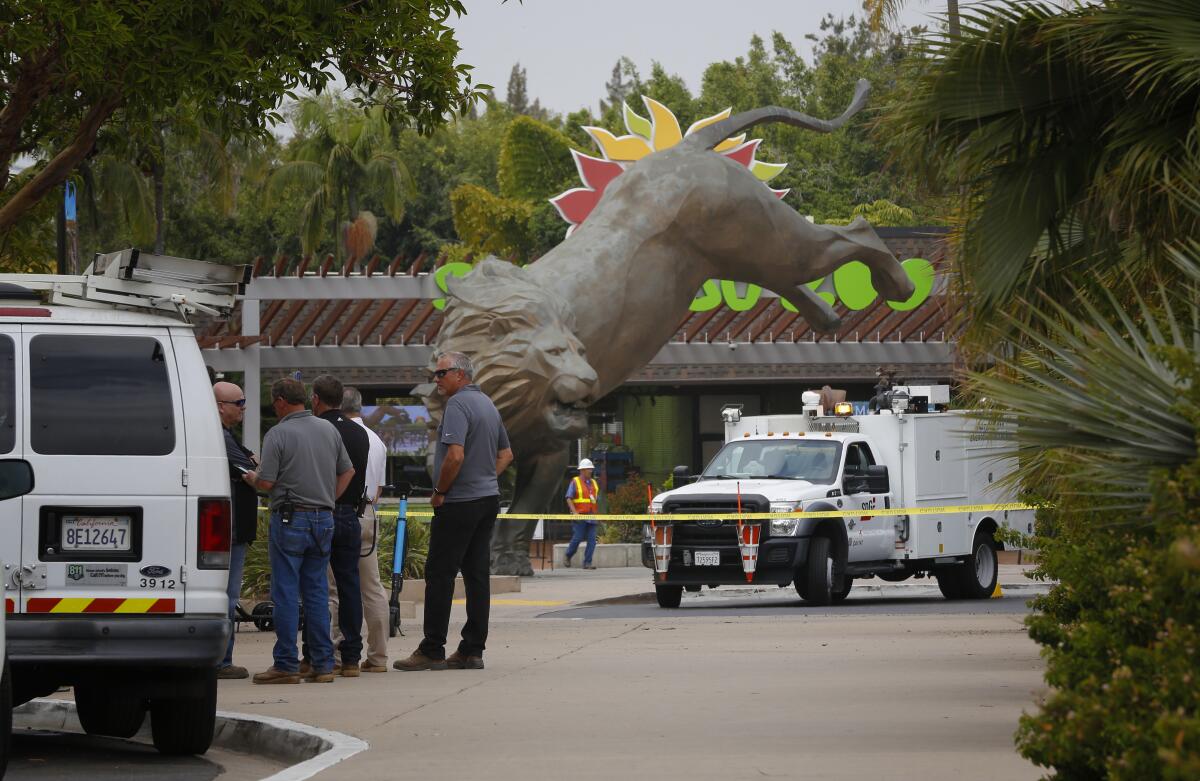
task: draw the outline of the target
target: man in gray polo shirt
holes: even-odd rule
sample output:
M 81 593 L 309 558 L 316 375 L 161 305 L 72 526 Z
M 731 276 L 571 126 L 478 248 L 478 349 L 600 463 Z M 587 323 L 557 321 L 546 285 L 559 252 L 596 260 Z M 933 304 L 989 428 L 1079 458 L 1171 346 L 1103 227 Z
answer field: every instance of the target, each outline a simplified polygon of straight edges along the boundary
M 425 570 L 424 638 L 416 651 L 406 659 L 394 661 L 393 668 L 404 671 L 459 669 L 482 669 L 490 609 L 489 550 L 492 531 L 499 509 L 498 475 L 510 465 L 513 456 L 505 428 L 493 403 L 472 381 L 474 368 L 465 354 L 449 352 L 438 357 L 434 374 L 438 392 L 447 399 L 438 431 L 434 461 L 434 515 Z M 457 652 L 446 658 L 445 651 L 455 579 L 461 569 L 465 589 L 467 618 Z
M 255 684 L 288 684 L 300 682 L 296 640 L 299 620 L 298 604 L 302 601 L 309 623 L 307 634 L 314 667 L 306 679 L 312 682 L 333 682 L 333 660 L 329 621 L 316 619 L 328 616 L 328 588 L 327 575 L 334 523 L 332 511 L 336 499 L 346 488 L 355 473 L 337 428 L 305 409 L 306 390 L 302 382 L 290 378 L 276 381 L 271 388 L 272 405 L 279 421 L 264 437 L 259 470 L 246 473 L 245 479 L 251 486 L 270 492 L 269 556 L 271 569 L 271 592 L 276 638 L 273 667 L 254 676 Z

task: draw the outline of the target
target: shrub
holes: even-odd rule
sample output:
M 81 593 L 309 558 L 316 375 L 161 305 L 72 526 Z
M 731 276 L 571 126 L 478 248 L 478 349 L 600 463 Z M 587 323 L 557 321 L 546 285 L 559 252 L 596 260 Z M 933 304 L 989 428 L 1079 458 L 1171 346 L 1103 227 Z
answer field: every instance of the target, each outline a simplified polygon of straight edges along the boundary
M 624 482 L 619 488 L 607 494 L 607 512 L 613 514 L 645 514 L 648 502 L 647 493 L 648 484 L 642 477 L 634 477 Z M 614 521 L 606 523 L 601 538 L 603 543 L 640 543 L 642 539 L 642 523 L 627 521 Z
M 242 586 L 242 598 L 265 598 L 270 593 L 270 571 L 268 545 L 268 513 L 264 510 L 259 511 L 257 541 L 248 548 Z M 404 569 L 405 580 L 423 579 L 429 539 L 429 520 L 425 518 L 410 518 L 407 523 L 408 549 Z M 377 551 L 381 580 L 386 589 L 390 587 L 395 534 L 395 514 L 387 514 L 386 507 L 379 521 L 378 546 Z
M 1200 779 L 1200 512 L 1200 458 L 1152 480 L 1152 500 L 1145 511 L 1095 512 L 1095 500 L 1062 495 L 1056 509 L 1039 511 L 1039 576 L 1059 581 L 1048 594 L 1033 601 L 1037 612 L 1027 619 L 1031 637 L 1045 648 L 1046 681 L 1052 688 L 1036 712 L 1023 715 L 1016 738 L 1021 752 L 1035 763 L 1053 768 L 1057 779 Z M 1183 407 L 1195 419 L 1200 395 L 1194 382 Z

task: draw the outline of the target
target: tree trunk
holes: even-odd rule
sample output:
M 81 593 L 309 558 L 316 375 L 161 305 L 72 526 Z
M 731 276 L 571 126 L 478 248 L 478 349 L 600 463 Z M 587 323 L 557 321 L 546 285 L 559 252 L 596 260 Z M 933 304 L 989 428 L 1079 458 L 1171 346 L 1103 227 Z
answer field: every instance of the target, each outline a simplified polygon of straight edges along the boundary
M 957 38 L 960 33 L 960 24 L 959 5 L 958 0 L 948 0 L 947 7 L 948 22 L 949 28 L 949 33 L 952 38 Z
M 164 196 L 164 164 L 160 161 L 156 161 L 152 168 L 156 227 L 154 247 L 154 253 L 161 255 L 165 253 L 165 219 Z
M 83 161 L 94 146 L 96 136 L 100 127 L 120 104 L 121 100 L 116 96 L 108 96 L 100 100 L 91 107 L 80 123 L 72 142 L 62 150 L 5 203 L 0 208 L 0 234 L 8 230 L 54 188 L 63 183 L 78 164 Z
M 154 156 L 151 169 L 154 193 L 154 203 L 156 227 L 155 232 L 154 253 L 160 255 L 165 254 L 165 219 L 164 196 L 165 162 L 165 144 L 163 134 L 163 127 L 160 123 L 157 129 L 157 148 L 154 152 Z

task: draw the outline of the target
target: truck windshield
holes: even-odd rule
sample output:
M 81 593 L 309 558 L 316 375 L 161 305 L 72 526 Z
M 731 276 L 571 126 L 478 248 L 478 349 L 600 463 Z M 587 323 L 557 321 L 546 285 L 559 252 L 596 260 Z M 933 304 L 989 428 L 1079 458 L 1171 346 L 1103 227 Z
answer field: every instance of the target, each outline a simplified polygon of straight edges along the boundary
M 802 479 L 816 484 L 833 482 L 840 462 L 841 443 L 834 441 L 799 441 L 793 440 L 773 441 L 748 440 L 727 443 L 703 472 L 702 479 L 763 478 L 790 479 Z

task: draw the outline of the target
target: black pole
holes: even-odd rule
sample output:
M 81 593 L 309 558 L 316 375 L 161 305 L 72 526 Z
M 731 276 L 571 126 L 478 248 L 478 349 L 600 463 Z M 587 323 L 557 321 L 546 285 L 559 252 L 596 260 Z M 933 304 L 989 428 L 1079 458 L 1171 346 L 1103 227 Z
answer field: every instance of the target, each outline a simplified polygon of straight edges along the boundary
M 57 273 L 61 275 L 67 275 L 67 249 L 65 205 L 65 193 L 60 193 L 58 207 L 56 214 L 56 249 Z

